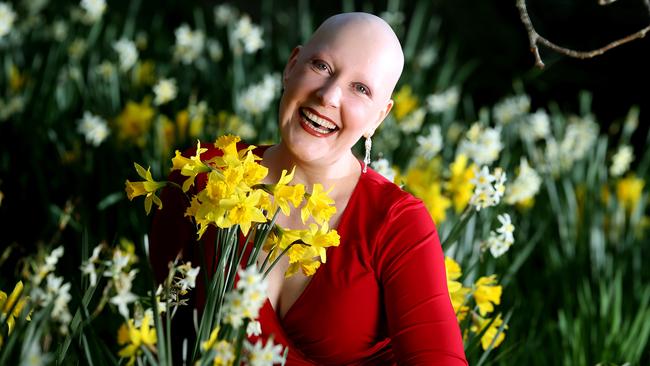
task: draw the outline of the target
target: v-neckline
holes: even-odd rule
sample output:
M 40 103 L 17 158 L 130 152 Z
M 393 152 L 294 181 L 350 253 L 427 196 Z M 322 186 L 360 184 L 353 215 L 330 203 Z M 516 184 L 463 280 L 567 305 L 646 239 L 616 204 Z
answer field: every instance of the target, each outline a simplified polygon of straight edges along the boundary
M 283 316 L 281 316 L 277 309 L 276 309 L 268 296 L 266 297 L 266 301 L 274 314 L 278 322 L 284 325 L 290 315 L 295 312 L 296 305 L 302 301 L 305 301 L 306 294 L 311 288 L 314 281 L 316 280 L 320 273 L 327 269 L 326 263 L 323 263 L 310 278 L 302 291 L 293 303 L 289 307 Z M 340 228 L 344 225 L 345 221 L 350 214 L 351 203 L 355 200 L 361 183 L 364 178 L 365 174 L 362 172 L 353 189 L 349 199 L 339 219 L 338 225 L 336 225 L 336 229 L 339 234 L 341 233 Z M 265 146 L 259 146 L 254 150 L 261 150 L 261 154 L 256 155 L 263 157 L 264 153 L 271 145 L 267 145 Z M 330 250 L 326 247 L 326 256 L 328 259 Z M 362 161 L 357 160 L 360 165 L 360 169 L 362 169 Z

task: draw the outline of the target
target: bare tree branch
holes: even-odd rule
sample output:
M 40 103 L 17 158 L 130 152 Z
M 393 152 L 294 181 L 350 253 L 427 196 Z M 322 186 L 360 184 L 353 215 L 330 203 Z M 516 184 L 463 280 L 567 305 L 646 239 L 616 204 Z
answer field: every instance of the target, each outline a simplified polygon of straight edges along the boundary
M 543 68 L 544 64 L 539 53 L 538 43 L 566 56 L 582 59 L 591 58 L 600 55 L 609 50 L 636 39 L 643 38 L 650 30 L 650 25 L 634 33 L 610 43 L 603 47 L 590 51 L 578 51 L 559 46 L 538 34 L 533 25 L 527 11 L 525 0 L 517 0 L 516 5 L 519 10 L 521 20 L 525 27 L 528 34 L 531 52 L 534 54 L 536 67 Z M 650 12 L 650 0 L 643 0 L 648 6 Z

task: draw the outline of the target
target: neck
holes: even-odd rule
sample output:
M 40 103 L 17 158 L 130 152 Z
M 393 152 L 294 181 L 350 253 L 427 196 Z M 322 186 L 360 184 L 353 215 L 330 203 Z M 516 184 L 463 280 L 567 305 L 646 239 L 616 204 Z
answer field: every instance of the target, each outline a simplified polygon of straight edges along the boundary
M 326 190 L 333 186 L 335 191 L 345 187 L 352 182 L 356 183 L 361 172 L 361 167 L 356 157 L 350 152 L 333 162 L 314 161 L 314 162 L 300 160 L 295 157 L 284 143 L 280 142 L 279 144 L 269 147 L 265 153 L 263 161 L 265 165 L 269 168 L 269 178 L 271 182 L 279 180 L 282 169 L 289 171 L 295 166 L 296 167 L 293 184 L 302 183 L 310 191 L 313 184 L 318 183 L 322 184 Z

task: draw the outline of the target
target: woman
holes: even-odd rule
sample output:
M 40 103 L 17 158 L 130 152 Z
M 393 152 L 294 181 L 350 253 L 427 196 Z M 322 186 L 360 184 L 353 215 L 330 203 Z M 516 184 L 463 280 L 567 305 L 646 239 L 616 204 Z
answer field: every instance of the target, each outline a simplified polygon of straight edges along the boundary
M 283 275 L 289 263 L 285 257 L 269 275 L 268 301 L 259 313 L 263 339 L 273 333 L 275 342 L 282 343 L 290 349 L 288 365 L 330 364 L 412 364 L 465 365 L 462 340 L 447 290 L 443 255 L 433 222 L 421 202 L 365 166 L 353 155 L 351 148 L 363 136 L 368 141 L 394 105 L 390 97 L 403 68 L 403 56 L 398 39 L 388 25 L 378 17 L 363 13 L 348 13 L 331 17 L 322 24 L 307 43 L 294 49 L 283 72 L 284 92 L 280 103 L 279 120 L 282 141 L 274 146 L 258 148 L 256 154 L 263 157 L 262 164 L 269 168 L 268 183 L 277 182 L 283 169 L 296 168 L 294 182 L 310 187 L 315 183 L 330 187 L 337 211 L 328 224 L 337 229 L 341 239 L 341 245 L 328 251 L 328 259 L 311 278 L 299 273 L 287 279 Z M 165 214 L 166 208 L 155 217 L 152 235 L 152 263 L 164 273 L 166 261 L 175 255 L 179 244 L 192 237 L 192 228 L 187 226 L 170 233 L 169 224 L 180 218 Z M 279 219 L 280 226 L 296 229 L 303 227 L 299 213 Z

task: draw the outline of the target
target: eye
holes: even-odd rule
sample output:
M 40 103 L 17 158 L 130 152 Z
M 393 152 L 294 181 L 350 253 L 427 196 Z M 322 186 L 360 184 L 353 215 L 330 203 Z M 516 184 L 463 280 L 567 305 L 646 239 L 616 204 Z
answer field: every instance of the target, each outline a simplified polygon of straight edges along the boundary
M 365 95 L 369 95 L 371 94 L 369 88 L 362 84 L 358 83 L 354 85 L 355 90 L 360 93 Z
M 330 68 L 328 64 L 321 60 L 316 59 L 311 62 L 313 68 L 319 71 L 330 72 Z

